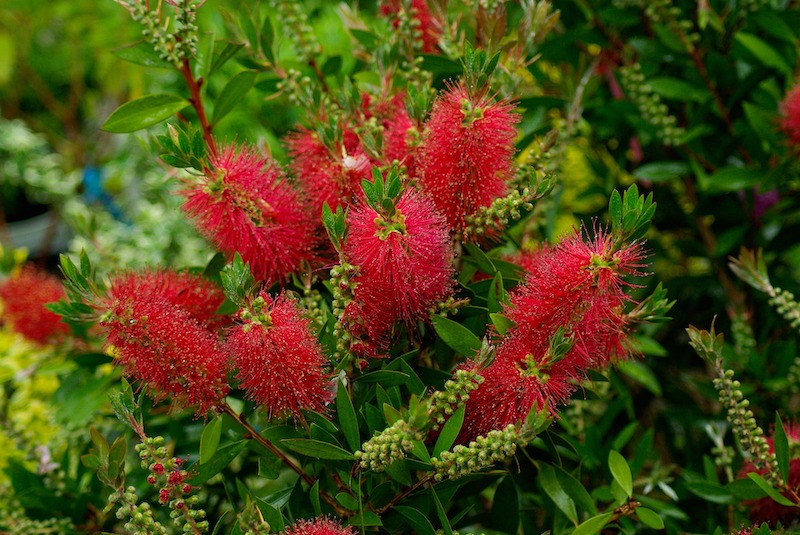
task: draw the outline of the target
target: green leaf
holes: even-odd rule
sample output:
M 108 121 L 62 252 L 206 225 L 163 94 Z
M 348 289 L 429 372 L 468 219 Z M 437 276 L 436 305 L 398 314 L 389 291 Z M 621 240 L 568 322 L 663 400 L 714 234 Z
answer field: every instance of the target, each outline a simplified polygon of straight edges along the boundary
M 771 498 L 778 503 L 785 506 L 792 506 L 796 505 L 771 486 L 762 476 L 754 472 L 751 472 L 746 475 L 751 479 Z
M 620 371 L 632 379 L 638 382 L 644 386 L 655 395 L 660 397 L 662 394 L 662 389 L 657 377 L 647 365 L 639 361 L 620 361 L 617 366 Z
M 190 467 L 189 472 L 192 476 L 187 482 L 193 485 L 199 485 L 206 482 L 209 479 L 220 472 L 232 462 L 234 458 L 240 454 L 248 446 L 248 440 L 241 440 L 224 446 L 218 449 L 213 457 L 207 462 L 203 464 L 196 463 Z
M 347 389 L 341 380 L 339 380 L 336 399 L 337 413 L 339 425 L 352 452 L 356 450 L 360 447 L 360 440 L 357 417 L 356 413 Z
M 443 452 L 449 450 L 455 441 L 462 427 L 465 415 L 465 406 L 461 405 L 447 421 L 444 425 L 435 444 L 432 456 L 437 457 Z
M 790 458 L 789 444 L 785 429 L 779 414 L 776 412 L 774 435 L 774 448 L 779 471 L 783 480 L 788 482 L 789 476 L 789 456 Z
M 297 438 L 291 439 L 282 439 L 281 444 L 286 447 L 297 453 L 318 459 L 333 460 L 354 460 L 353 454 L 340 447 L 324 442 L 318 440 Z
M 154 125 L 170 117 L 190 105 L 186 99 L 177 95 L 167 94 L 151 94 L 123 104 L 112 113 L 100 128 L 105 131 L 115 133 L 130 133 Z
M 612 227 L 615 231 L 618 230 L 621 224 L 622 216 L 622 202 L 621 197 L 618 191 L 614 189 L 609 200 L 609 216 L 611 221 Z
M 216 53 L 220 46 L 215 46 L 215 57 L 210 66 L 207 76 L 208 77 L 220 68 L 244 46 L 243 44 L 237 43 L 226 42 L 224 47 Z
M 666 77 L 657 77 L 653 78 L 649 78 L 647 82 L 656 94 L 666 99 L 678 100 L 682 102 L 688 101 L 703 102 L 707 101 L 711 96 L 709 92 L 704 88 L 698 87 L 676 78 Z
M 396 506 L 392 508 L 407 520 L 409 525 L 413 528 L 412 532 L 422 535 L 435 535 L 435 531 L 428 517 L 420 511 L 412 507 L 406 506 Z
M 545 491 L 559 509 L 576 525 L 578 521 L 578 516 L 576 506 L 574 501 L 565 491 L 560 484 L 553 467 L 547 464 L 540 465 L 538 480 Z
M 628 497 L 631 497 L 633 492 L 632 477 L 630 469 L 624 457 L 619 453 L 613 450 L 609 451 L 608 465 L 613 477 L 617 481 Z
M 158 68 L 172 68 L 172 65 L 167 61 L 161 58 L 150 43 L 146 42 L 140 42 L 126 47 L 117 49 L 112 52 L 116 57 L 135 64 Z
M 501 314 L 495 313 L 490 313 L 489 316 L 496 330 L 501 336 L 505 334 L 510 328 L 514 326 L 514 322 L 505 316 Z
M 496 313 L 503 309 L 503 305 L 508 301 L 507 294 L 504 288 L 502 273 L 498 272 L 495 275 L 489 288 L 488 297 L 488 308 L 491 313 Z
M 202 433 L 200 442 L 199 463 L 203 464 L 207 462 L 213 457 L 216 452 L 220 442 L 222 426 L 222 418 L 220 417 L 215 418 L 206 425 Z
M 434 487 L 431 487 L 431 493 L 433 497 L 439 519 L 442 525 L 442 529 L 443 535 L 453 535 L 453 530 L 443 505 L 439 497 L 436 492 Z
M 492 520 L 492 526 L 499 531 L 506 533 L 518 533 L 519 529 L 520 515 L 520 510 L 519 493 L 512 477 L 506 476 L 499 484 L 496 489 L 493 497 L 491 514 Z
M 355 515 L 348 520 L 347 525 L 356 526 L 383 526 L 379 516 L 375 513 L 370 511 L 364 511 Z
M 130 425 L 136 421 L 134 415 L 137 407 L 133 397 L 133 393 L 130 385 L 124 377 L 121 381 L 121 385 L 119 390 L 109 393 L 109 398 L 113 409 L 117 417 L 126 425 Z
M 650 509 L 644 507 L 640 507 L 636 509 L 636 514 L 640 521 L 647 526 L 653 529 L 664 529 L 664 522 L 662 518 L 654 511 Z
M 639 179 L 648 180 L 652 182 L 663 182 L 676 179 L 690 172 L 690 168 L 685 162 L 679 161 L 664 161 L 660 162 L 654 162 L 640 166 L 634 172 L 634 176 Z
M 573 535 L 594 535 L 600 532 L 606 525 L 612 517 L 614 513 L 603 513 L 590 518 L 585 521 L 576 527 L 572 534 Z
M 756 36 L 745 32 L 740 32 L 735 35 L 735 40 L 763 64 L 776 69 L 789 77 L 792 73 L 792 69 L 780 53 L 763 40 Z
M 585 488 L 578 480 L 558 466 L 553 466 L 559 485 L 574 502 L 577 506 L 593 515 L 598 513 L 594 501 Z
M 731 192 L 749 188 L 757 184 L 762 179 L 763 175 L 759 170 L 734 166 L 727 166 L 719 169 L 711 175 L 703 178 L 699 183 L 702 190 L 707 193 L 713 194 Z
M 726 487 L 714 482 L 701 479 L 695 479 L 686 481 L 686 486 L 688 490 L 697 496 L 709 502 L 721 504 L 727 504 L 734 503 L 734 498 Z
M 220 275 L 224 292 L 229 299 L 239 306 L 242 306 L 245 298 L 252 287 L 254 280 L 249 269 L 249 265 L 244 263 L 240 255 L 235 253 L 232 263 L 223 268 Z
M 433 315 L 431 318 L 435 331 L 443 341 L 457 353 L 463 356 L 469 356 L 475 353 L 481 349 L 481 341 L 477 336 L 464 326 L 454 321 L 439 315 Z
M 348 493 L 344 492 L 339 492 L 335 497 L 336 501 L 346 508 L 355 511 L 359 510 L 359 504 L 357 500 L 353 496 Z
M 216 124 L 238 104 L 242 101 L 247 93 L 252 87 L 255 81 L 257 75 L 256 71 L 247 70 L 237 74 L 231 78 L 217 97 L 214 107 L 212 122 Z

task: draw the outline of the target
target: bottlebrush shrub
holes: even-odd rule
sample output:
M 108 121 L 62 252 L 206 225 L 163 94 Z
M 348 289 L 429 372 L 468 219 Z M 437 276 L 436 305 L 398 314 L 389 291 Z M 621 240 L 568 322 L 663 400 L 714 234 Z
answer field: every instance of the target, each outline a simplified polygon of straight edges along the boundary
M 173 120 L 157 139 L 162 163 L 176 168 L 163 179 L 180 181 L 185 213 L 221 254 L 188 270 L 162 265 L 146 271 L 95 274 L 95 258 L 62 259 L 67 297 L 55 306 L 93 352 L 76 359 L 76 384 L 94 385 L 93 400 L 112 383 L 109 411 L 102 404 L 82 465 L 98 474 L 84 514 L 70 513 L 78 531 L 167 532 L 172 518 L 186 532 L 277 533 L 596 532 L 697 529 L 676 506 L 691 491 L 673 484 L 675 458 L 658 457 L 653 428 L 638 402 L 664 392 L 644 355 L 659 352 L 657 325 L 672 305 L 648 274 L 654 194 L 633 186 L 618 194 L 611 180 L 628 181 L 626 156 L 602 162 L 615 166 L 595 188 L 576 180 L 573 190 L 609 196 L 608 209 L 559 203 L 573 192 L 563 186 L 550 198 L 538 199 L 573 167 L 576 149 L 611 151 L 654 125 L 625 125 L 597 147 L 583 112 L 599 113 L 594 42 L 578 42 L 560 61 L 546 32 L 561 31 L 549 2 L 388 2 L 359 10 L 316 2 L 325 22 L 309 21 L 306 3 L 279 0 L 247 10 L 234 6 L 224 28 L 195 1 L 152 3 L 132 0 L 121 3 L 143 27 L 144 41 L 119 53 L 122 57 L 175 71 L 162 88 L 116 109 L 103 126 L 109 132 L 129 132 Z M 66 466 L 63 486 L 52 485 L 29 470 L 17 472 L 18 488 L 39 481 L 35 496 L 53 498 L 91 486 L 82 467 Z M 579 231 L 553 232 L 559 214 L 586 217 Z M 111 411 L 134 432 L 125 434 L 106 417 Z M 696 147 L 677 147 L 663 158 L 691 155 Z M 535 251 L 524 262 L 510 263 L 522 248 Z M 592 6 L 566 12 L 568 25 Z M 317 38 L 335 34 L 342 50 Z M 604 9 L 612 14 L 632 7 L 625 4 Z M 125 453 L 138 452 L 140 470 Z M 580 34 L 599 40 L 597 27 Z M 657 189 L 652 178 L 641 189 Z
M 55 343 L 64 340 L 69 330 L 68 326 L 61 321 L 61 317 L 45 308 L 46 304 L 56 302 L 66 296 L 60 280 L 29 263 L 17 271 L 4 281 L 0 282 L 0 309 L 3 321 L 14 331 L 19 333 L 29 340 L 39 344 Z

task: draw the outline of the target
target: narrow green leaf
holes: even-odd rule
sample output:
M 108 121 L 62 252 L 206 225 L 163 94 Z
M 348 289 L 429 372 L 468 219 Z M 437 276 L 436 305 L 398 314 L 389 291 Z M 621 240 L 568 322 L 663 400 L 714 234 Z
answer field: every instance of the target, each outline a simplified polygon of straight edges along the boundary
M 490 313 L 489 316 L 495 329 L 501 336 L 505 334 L 510 328 L 514 326 L 514 322 L 505 316 L 501 314 L 497 313 Z
M 98 450 L 98 456 L 102 459 L 108 456 L 110 450 L 109 445 L 106 438 L 93 426 L 90 429 L 90 435 L 91 439 L 95 446 Z
M 217 417 L 210 421 L 205 427 L 202 433 L 200 443 L 200 448 L 199 463 L 203 464 L 212 459 L 218 448 L 221 436 L 222 424 L 222 417 Z
M 491 518 L 493 527 L 499 531 L 506 533 L 518 533 L 519 529 L 520 515 L 519 491 L 512 477 L 507 476 L 500 482 L 495 491 L 492 502 Z
M 338 503 L 350 510 L 357 511 L 359 507 L 358 501 L 351 495 L 345 492 L 339 492 L 335 497 Z
M 628 497 L 631 497 L 633 493 L 632 478 L 631 472 L 626 460 L 621 454 L 613 450 L 609 451 L 608 465 L 613 477 L 617 481 Z
M 383 526 L 379 516 L 375 513 L 370 511 L 362 511 L 352 517 L 348 520 L 347 525 L 362 527 L 373 526 Z
M 129 46 L 117 49 L 112 52 L 116 57 L 132 63 L 151 67 L 168 69 L 173 67 L 168 61 L 161 58 L 150 43 L 142 41 Z
M 256 71 L 247 70 L 237 74 L 231 78 L 217 97 L 214 106 L 212 123 L 216 124 L 238 104 L 243 100 L 245 95 L 252 87 L 255 81 L 257 75 Z
M 237 43 L 226 42 L 224 47 L 215 46 L 215 53 L 218 49 L 220 53 L 216 53 L 214 60 L 211 63 L 207 76 L 208 77 L 221 67 L 242 48 L 245 46 L 243 44 Z
M 384 467 L 386 473 L 393 479 L 405 487 L 411 486 L 413 482 L 410 471 L 404 459 L 400 459 L 393 462 L 387 466 Z
M 785 506 L 792 506 L 796 505 L 771 486 L 762 476 L 754 472 L 751 472 L 746 475 L 751 479 L 771 498 L 778 503 Z
M 663 161 L 661 162 L 654 162 L 643 165 L 637 168 L 634 172 L 634 176 L 640 179 L 648 180 L 652 182 L 663 182 L 673 180 L 690 173 L 689 165 L 682 161 Z
M 504 288 L 502 273 L 498 272 L 495 275 L 489 288 L 488 297 L 488 308 L 491 314 L 499 312 L 507 301 L 507 294 Z
M 647 365 L 639 361 L 621 361 L 618 365 L 618 369 L 627 376 L 643 385 L 650 391 L 657 396 L 661 396 L 662 390 L 657 377 Z
M 218 449 L 215 455 L 207 462 L 203 464 L 196 463 L 190 467 L 189 471 L 192 476 L 188 483 L 195 485 L 199 485 L 205 482 L 212 477 L 220 472 L 232 462 L 234 458 L 240 454 L 248 445 L 248 440 L 242 440 L 224 446 Z
M 415 508 L 407 506 L 396 506 L 392 508 L 403 516 L 411 527 L 413 532 L 422 535 L 435 535 L 436 532 L 427 516 Z
M 664 529 L 664 522 L 662 518 L 654 511 L 650 509 L 644 507 L 640 507 L 636 509 L 636 514 L 640 521 L 647 526 L 653 529 Z
M 151 94 L 123 104 L 112 113 L 100 128 L 105 131 L 115 133 L 130 133 L 154 125 L 170 117 L 191 104 L 186 99 L 178 95 L 166 94 Z
M 774 448 L 779 471 L 783 480 L 788 482 L 789 474 L 789 456 L 790 458 L 789 444 L 785 429 L 779 414 L 776 412 L 774 435 Z
M 320 498 L 319 479 L 314 484 L 309 491 L 309 498 L 312 504 L 313 509 L 316 516 L 322 515 L 321 503 L 320 502 Z
M 607 524 L 612 517 L 614 513 L 603 513 L 590 518 L 582 523 L 573 531 L 572 535 L 594 535 L 600 532 Z
M 553 467 L 546 464 L 541 464 L 539 471 L 539 475 L 538 479 L 545 491 L 559 509 L 576 525 L 578 521 L 578 516 L 576 506 L 574 501 L 565 491 L 561 486 L 559 482 Z
M 340 426 L 348 445 L 352 451 L 356 451 L 360 446 L 360 440 L 357 417 L 356 413 L 347 389 L 341 380 L 338 384 L 336 401 L 337 409 L 337 414 Z
M 613 230 L 617 231 L 621 224 L 622 216 L 622 202 L 621 197 L 618 191 L 614 190 L 611 195 L 609 202 L 609 215 Z
M 457 353 L 463 356 L 469 356 L 480 350 L 481 346 L 481 341 L 477 336 L 464 326 L 454 321 L 439 315 L 433 315 L 431 318 L 436 333 L 441 337 L 443 341 Z
M 286 447 L 297 453 L 318 459 L 333 460 L 354 460 L 353 454 L 340 447 L 324 442 L 318 440 L 297 438 L 295 439 L 282 439 L 281 444 Z
M 431 463 L 431 457 L 426 448 L 424 444 L 421 440 L 417 440 L 413 442 L 413 447 L 411 453 L 423 462 L 429 464 Z
M 735 40 L 752 54 L 757 59 L 763 64 L 776 69 L 787 75 L 791 75 L 792 71 L 791 67 L 785 60 L 782 55 L 766 42 L 757 36 L 744 32 L 740 32 L 735 35 Z
M 448 450 L 455 441 L 462 427 L 465 415 L 465 406 L 461 405 L 456 411 L 447 421 L 442 428 L 433 450 L 433 457 L 437 457 L 443 452 Z
M 580 509 L 584 510 L 593 515 L 597 515 L 597 510 L 594 501 L 585 488 L 577 479 L 558 466 L 553 466 L 558 483 L 565 492 L 575 503 Z

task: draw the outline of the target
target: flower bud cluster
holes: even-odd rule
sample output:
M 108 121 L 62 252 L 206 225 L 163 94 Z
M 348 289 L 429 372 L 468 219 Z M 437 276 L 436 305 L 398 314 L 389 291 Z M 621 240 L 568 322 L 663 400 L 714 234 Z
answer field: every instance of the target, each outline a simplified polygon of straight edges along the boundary
M 452 451 L 442 452 L 439 458 L 432 458 L 431 463 L 434 470 L 434 479 L 439 482 L 445 478 L 455 479 L 491 466 L 497 462 L 502 462 L 514 455 L 520 440 L 517 426 L 510 424 L 503 429 L 490 431 L 484 436 L 479 436 L 466 446 L 460 444 L 455 446 Z
M 800 393 L 800 357 L 796 357 L 794 361 L 790 366 L 787 375 L 788 390 L 793 394 Z
M 739 313 L 734 315 L 731 319 L 731 333 L 737 355 L 745 358 L 751 354 L 756 348 L 756 342 L 752 327 L 744 314 Z
M 345 355 L 349 354 L 351 338 L 349 331 L 343 323 L 344 310 L 353 299 L 355 287 L 357 283 L 353 280 L 358 271 L 357 267 L 350 264 L 344 260 L 341 260 L 340 265 L 333 267 L 330 272 L 330 282 L 332 289 L 333 300 L 332 303 L 332 312 L 337 321 L 333 334 L 337 341 L 337 347 L 333 357 L 338 361 L 342 359 Z
M 474 369 L 460 369 L 455 372 L 453 379 L 446 381 L 444 390 L 435 391 L 431 397 L 431 407 L 430 411 L 431 417 L 434 423 L 434 430 L 438 429 L 455 411 L 469 399 L 469 394 L 476 389 L 483 381 L 483 377 L 477 373 Z
M 355 457 L 359 461 L 361 468 L 368 468 L 375 472 L 380 472 L 393 463 L 404 458 L 406 454 L 413 448 L 413 442 L 423 438 L 423 434 L 411 426 L 404 420 L 400 419 L 384 430 L 376 434 L 368 441 L 362 444 L 361 450 L 355 452 Z
M 800 305 L 797 301 L 792 293 L 777 287 L 770 286 L 768 292 L 770 296 L 770 305 L 774 306 L 779 313 L 789 322 L 793 328 L 800 329 Z
M 198 28 L 195 22 L 197 9 L 204 1 L 198 3 L 194 0 L 167 0 L 167 2 L 176 8 L 176 19 L 174 32 L 170 33 L 166 25 L 162 23 L 160 10 L 149 10 L 149 2 L 142 0 L 117 0 L 120 4 L 128 10 L 134 20 L 144 26 L 142 34 L 151 44 L 162 60 L 167 61 L 180 68 L 182 61 L 195 55 L 198 39 L 197 34 Z
M 287 30 L 287 35 L 294 36 L 297 53 L 303 61 L 311 62 L 321 55 L 322 48 L 316 37 L 313 29 L 308 20 L 308 16 L 304 11 L 304 3 L 290 0 L 270 0 L 270 8 L 275 11 L 279 27 Z
M 0 524 L 6 531 L 2 533 L 15 533 L 26 534 L 43 533 L 76 533 L 75 528 L 69 518 L 60 518 L 56 517 L 44 519 L 32 519 L 27 516 L 24 509 L 16 501 L 11 504 L 5 503 L 4 507 L 0 508 Z M 3 493 L 4 498 L 11 498 L 13 493 L 0 487 L 0 493 Z
M 494 199 L 490 205 L 481 209 L 477 212 L 466 216 L 466 226 L 464 230 L 464 236 L 481 236 L 498 232 L 508 225 L 510 221 L 519 219 L 522 211 L 530 211 L 533 207 L 531 201 L 537 196 L 529 187 L 525 187 L 520 190 L 515 189 L 510 191 L 506 196 Z
M 766 479 L 775 484 L 781 484 L 781 479 L 775 455 L 770 452 L 770 448 L 763 431 L 757 424 L 752 412 L 749 408 L 749 400 L 744 398 L 739 380 L 733 380 L 734 374 L 733 370 L 725 370 L 720 377 L 714 379 L 714 385 L 718 392 L 720 401 L 727 410 L 727 419 L 732 425 L 734 433 L 738 440 L 742 449 L 750 454 L 752 463 L 760 469 L 766 469 Z
M 185 496 L 195 489 L 187 482 L 188 474 L 182 467 L 184 461 L 179 458 L 170 456 L 165 446 L 163 437 L 155 437 L 145 437 L 142 443 L 136 445 L 142 467 L 149 470 L 150 474 L 147 478 L 148 483 L 159 489 L 158 498 L 159 503 L 170 508 L 170 516 L 176 525 L 181 526 L 184 532 L 198 533 L 208 531 L 209 522 L 204 519 L 206 515 L 204 510 L 194 508 L 198 501 L 198 496 Z
M 116 513 L 116 517 L 121 520 L 128 518 L 130 519 L 123 527 L 133 535 L 166 535 L 167 531 L 164 526 L 154 519 L 153 511 L 149 503 L 145 502 L 137 504 L 138 499 L 135 487 L 129 486 L 122 492 L 117 492 L 109 496 L 109 503 L 120 502 L 120 506 Z
M 669 109 L 661 100 L 660 96 L 654 93 L 653 88 L 647 83 L 638 62 L 620 69 L 621 78 L 630 98 L 639 110 L 643 118 L 649 123 L 656 127 L 658 131 L 657 135 L 665 145 L 670 146 L 679 145 L 685 134 L 685 130 L 677 125 L 677 119 L 669 113 Z

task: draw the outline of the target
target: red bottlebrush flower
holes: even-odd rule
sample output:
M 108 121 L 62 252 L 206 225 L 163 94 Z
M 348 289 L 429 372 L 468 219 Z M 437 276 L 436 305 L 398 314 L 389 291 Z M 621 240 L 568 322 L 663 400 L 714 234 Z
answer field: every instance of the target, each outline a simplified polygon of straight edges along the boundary
M 514 174 L 514 148 L 515 126 L 520 117 L 513 113 L 513 106 L 506 102 L 494 102 L 483 93 L 470 95 L 463 82 L 448 88 L 435 102 L 426 127 L 426 132 L 419 161 L 420 183 L 424 192 L 429 196 L 454 230 L 461 233 L 466 227 L 465 218 L 490 205 L 493 200 L 506 194 L 508 182 Z
M 357 533 L 353 527 L 345 527 L 336 521 L 326 517 L 318 517 L 311 520 L 300 520 L 284 530 L 281 535 L 355 535 Z
M 331 394 L 327 389 L 330 377 L 324 370 L 327 360 L 309 326 L 310 321 L 302 317 L 294 301 L 282 294 L 275 298 L 262 291 L 246 314 L 240 313 L 248 320 L 231 332 L 224 345 L 224 351 L 231 356 L 238 371 L 237 379 L 249 398 L 267 409 L 269 418 L 288 416 L 302 419 L 302 410 L 323 411 L 326 403 L 331 402 Z
M 782 116 L 780 126 L 795 146 L 800 146 L 800 83 L 786 94 L 780 105 L 780 110 Z
M 780 505 L 768 497 L 743 502 L 749 507 L 749 519 L 754 523 L 766 522 L 771 527 L 775 527 L 779 521 L 783 527 L 788 527 L 800 521 L 800 508 Z M 789 444 L 790 457 L 788 479 L 787 484 L 789 488 L 797 489 L 800 484 L 800 448 L 800 424 L 793 423 L 786 426 L 785 430 Z M 738 476 L 740 478 L 746 478 L 748 473 L 754 472 L 763 476 L 767 473 L 766 469 L 757 469 L 751 461 L 747 461 L 740 470 Z M 767 437 L 770 452 L 774 454 L 774 435 Z
M 106 316 L 100 324 L 105 331 L 107 344 L 112 347 L 118 363 L 124 366 L 126 374 L 140 380 L 144 389 L 158 402 L 172 395 L 173 405 L 177 407 L 193 407 L 197 415 L 205 414 L 227 395 L 229 388 L 226 382 L 227 361 L 220 350 L 216 334 L 202 325 L 194 315 L 198 311 L 180 307 L 181 294 L 162 294 L 159 290 L 158 277 L 166 279 L 162 287 L 174 289 L 175 281 L 162 274 L 135 275 L 127 274 L 113 281 L 110 289 L 101 306 L 107 310 Z
M 319 138 L 315 132 L 308 130 L 301 130 L 288 136 L 286 141 L 291 159 L 289 166 L 290 170 L 307 193 L 311 202 L 312 213 L 315 218 L 319 218 L 325 201 L 335 211 L 337 206 L 347 205 L 360 196 L 360 185 L 362 180 L 371 178 L 371 162 L 360 145 L 357 137 L 351 130 L 345 130 L 341 146 L 333 153 Z
M 429 54 L 438 53 L 438 42 L 441 35 L 441 24 L 432 13 L 428 5 L 426 0 L 411 0 L 411 14 L 418 27 L 422 51 Z M 403 0 L 387 0 L 381 4 L 379 12 L 385 16 L 393 16 L 393 26 L 396 27 L 400 24 L 397 15 L 403 7 Z
M 0 286 L 1 314 L 12 329 L 30 340 L 39 344 L 53 343 L 62 340 L 69 331 L 68 326 L 62 322 L 60 316 L 44 308 L 45 304 L 58 301 L 66 296 L 63 286 L 58 278 L 36 268 L 32 265 L 27 265 Z
M 315 234 L 316 224 L 305 209 L 301 196 L 288 182 L 282 179 L 282 172 L 276 163 L 259 155 L 252 148 L 237 148 L 231 144 L 210 161 L 212 169 L 207 177 L 191 184 L 182 192 L 186 199 L 184 208 L 195 220 L 198 229 L 222 251 L 231 256 L 238 251 L 256 278 L 271 284 L 286 279 L 287 275 L 300 269 L 304 263 L 314 259 Z
M 354 299 L 345 310 L 345 319 L 352 326 L 351 333 L 357 338 L 362 335 L 379 347 L 384 344 L 395 321 L 401 321 L 411 326 L 417 319 L 428 317 L 428 309 L 451 295 L 453 286 L 453 251 L 446 223 L 436 211 L 431 201 L 413 189 L 408 189 L 399 199 L 391 216 L 380 214 L 364 203 L 353 207 L 348 214 L 348 232 L 343 251 L 349 263 L 359 267 L 355 281 Z

